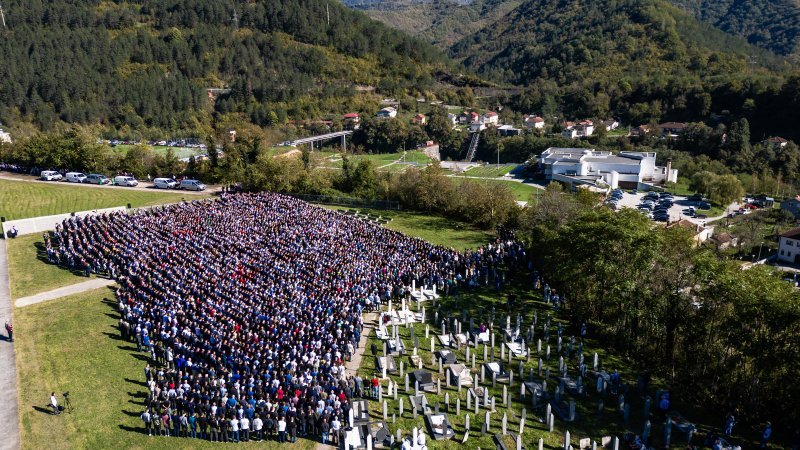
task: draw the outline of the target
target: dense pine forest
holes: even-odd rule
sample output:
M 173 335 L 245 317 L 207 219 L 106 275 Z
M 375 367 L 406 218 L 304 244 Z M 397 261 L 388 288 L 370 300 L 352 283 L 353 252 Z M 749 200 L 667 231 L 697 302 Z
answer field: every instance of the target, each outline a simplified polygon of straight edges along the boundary
M 249 2 L 230 0 L 147 0 L 131 1 L 67 0 L 4 0 L 7 28 L 0 35 L 0 123 L 28 122 L 45 131 L 60 121 L 171 130 L 196 129 L 199 123 L 208 123 L 215 112 L 243 111 L 254 124 L 265 125 L 290 118 L 316 117 L 320 111 L 343 110 L 368 100 L 359 96 L 353 86 L 360 84 L 378 87 L 386 94 L 413 92 L 432 87 L 434 68 L 442 68 L 444 58 L 431 46 L 397 32 L 335 2 L 308 0 Z M 231 92 L 209 100 L 206 88 L 231 88 Z

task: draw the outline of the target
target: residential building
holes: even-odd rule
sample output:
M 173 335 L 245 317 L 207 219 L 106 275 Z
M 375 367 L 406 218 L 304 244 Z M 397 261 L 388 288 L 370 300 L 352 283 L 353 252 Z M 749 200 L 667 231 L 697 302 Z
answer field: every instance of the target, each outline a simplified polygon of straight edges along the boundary
M 0 143 L 12 143 L 12 139 L 10 133 L 7 132 L 0 128 Z
M 379 118 L 395 118 L 397 114 L 397 110 L 393 107 L 385 107 L 378 111 L 377 116 Z
M 658 125 L 661 135 L 667 137 L 676 137 L 681 135 L 684 131 L 685 127 L 685 123 L 675 122 L 668 122 Z
M 348 113 L 343 115 L 343 120 L 345 124 L 350 124 L 355 125 L 360 123 L 360 115 L 357 113 Z
M 793 199 L 782 201 L 780 206 L 782 210 L 790 214 L 793 218 L 797 219 L 800 218 L 800 196 Z
M 490 111 L 486 113 L 480 118 L 480 121 L 484 124 L 488 126 L 497 126 L 499 122 L 499 117 L 497 113 L 492 111 Z
M 578 133 L 576 129 L 575 131 L 574 125 L 573 127 L 565 128 L 564 128 L 561 133 L 562 138 L 569 139 L 574 139 L 578 137 Z
M 454 128 L 457 125 L 458 121 L 458 116 L 454 115 L 456 114 L 449 113 L 447 114 L 448 118 L 448 119 Z
M 688 230 L 692 233 L 695 246 L 698 246 L 707 240 L 712 237 L 714 228 L 713 226 L 707 226 L 695 223 L 687 219 L 681 219 L 681 220 L 668 224 L 665 228 L 683 228 Z
M 420 125 L 424 125 L 427 123 L 427 119 L 425 115 L 420 113 L 421 114 L 416 114 L 411 120 L 412 125 L 413 124 Z
M 539 167 L 547 180 L 554 180 L 570 184 L 586 184 L 595 185 L 599 183 L 615 188 L 619 187 L 632 188 L 644 188 L 650 185 L 668 182 L 677 182 L 678 170 L 672 168 L 669 161 L 666 167 L 656 166 L 656 152 L 622 152 L 615 154 L 608 151 L 601 151 L 583 148 L 548 148 L 538 158 Z
M 795 228 L 780 235 L 777 257 L 778 260 L 789 263 L 800 263 L 800 228 Z
M 573 139 L 583 137 L 588 137 L 592 135 L 594 130 L 594 123 L 590 120 L 584 120 L 577 123 L 571 122 L 564 122 L 564 128 L 562 131 L 562 137 L 568 139 Z
M 789 141 L 781 137 L 771 137 L 762 142 L 765 146 L 769 146 L 776 150 L 787 146 Z
M 646 135 L 651 132 L 650 127 L 651 126 L 645 125 L 640 125 L 632 130 L 631 131 L 631 135 L 634 136 L 644 137 Z
M 497 128 L 499 135 L 504 137 L 511 136 L 516 136 L 521 134 L 522 130 L 511 125 L 503 125 Z
M 471 133 L 478 132 L 482 131 L 486 129 L 486 124 L 482 123 L 471 123 L 470 126 L 469 130 Z
M 620 126 L 619 122 L 614 119 L 608 119 L 603 122 L 604 127 L 605 125 L 606 131 L 611 131 L 616 129 Z
M 732 247 L 735 248 L 738 244 L 738 238 L 728 233 L 723 233 L 721 234 L 712 236 L 709 241 L 715 245 L 718 250 L 722 251 Z
M 546 125 L 544 119 L 538 116 L 526 115 L 523 119 L 523 126 L 527 128 L 539 129 L 543 129 Z

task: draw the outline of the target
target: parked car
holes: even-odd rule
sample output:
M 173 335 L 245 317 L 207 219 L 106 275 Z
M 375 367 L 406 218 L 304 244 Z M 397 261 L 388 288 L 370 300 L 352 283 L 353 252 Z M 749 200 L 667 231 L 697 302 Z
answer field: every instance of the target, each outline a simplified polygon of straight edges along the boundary
M 113 181 L 113 185 L 118 186 L 134 187 L 138 185 L 138 181 L 134 177 L 128 176 L 116 176 Z
M 178 183 L 176 180 L 169 178 L 155 178 L 153 181 L 154 187 L 160 189 L 174 189 L 178 187 Z
M 107 185 L 111 183 L 110 179 L 104 175 L 100 174 L 89 174 L 82 182 L 88 184 Z
M 184 190 L 195 191 L 202 191 L 206 189 L 206 185 L 199 181 L 200 180 L 187 179 L 180 182 L 180 188 Z
M 78 172 L 70 172 L 66 173 L 65 178 L 68 182 L 75 183 L 81 183 L 86 179 L 86 175 L 82 173 Z
M 42 171 L 40 177 L 41 180 L 48 181 L 59 181 L 63 179 L 63 177 L 59 172 L 55 171 Z

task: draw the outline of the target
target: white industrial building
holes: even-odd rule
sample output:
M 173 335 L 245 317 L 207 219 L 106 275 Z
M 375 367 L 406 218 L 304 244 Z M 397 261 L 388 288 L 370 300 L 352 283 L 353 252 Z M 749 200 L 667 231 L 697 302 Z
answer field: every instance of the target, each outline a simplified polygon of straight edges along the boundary
M 678 173 L 677 169 L 673 169 L 669 161 L 666 167 L 656 165 L 656 152 L 621 152 L 617 154 L 608 151 L 580 148 L 548 148 L 539 157 L 539 165 L 547 180 L 554 180 L 566 183 L 570 185 L 603 185 L 613 188 L 645 188 L 649 186 L 666 182 L 677 182 Z

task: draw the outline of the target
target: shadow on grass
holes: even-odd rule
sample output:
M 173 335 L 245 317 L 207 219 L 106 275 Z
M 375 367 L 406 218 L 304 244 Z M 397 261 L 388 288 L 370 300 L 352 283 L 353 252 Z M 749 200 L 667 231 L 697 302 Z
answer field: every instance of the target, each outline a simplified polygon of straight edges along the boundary
M 140 413 L 133 411 L 121 410 L 122 413 L 131 417 L 139 417 L 140 415 Z
M 33 405 L 32 408 L 38 412 L 45 414 L 52 415 L 54 415 L 52 409 L 48 407 L 44 407 Z
M 116 333 L 105 332 L 102 334 L 104 334 L 111 338 L 115 340 L 127 342 L 120 336 Z M 115 326 L 111 326 L 116 329 L 117 327 Z
M 135 380 L 133 379 L 125 378 L 125 381 L 129 383 L 138 385 L 144 387 L 148 386 L 147 385 L 144 381 Z

